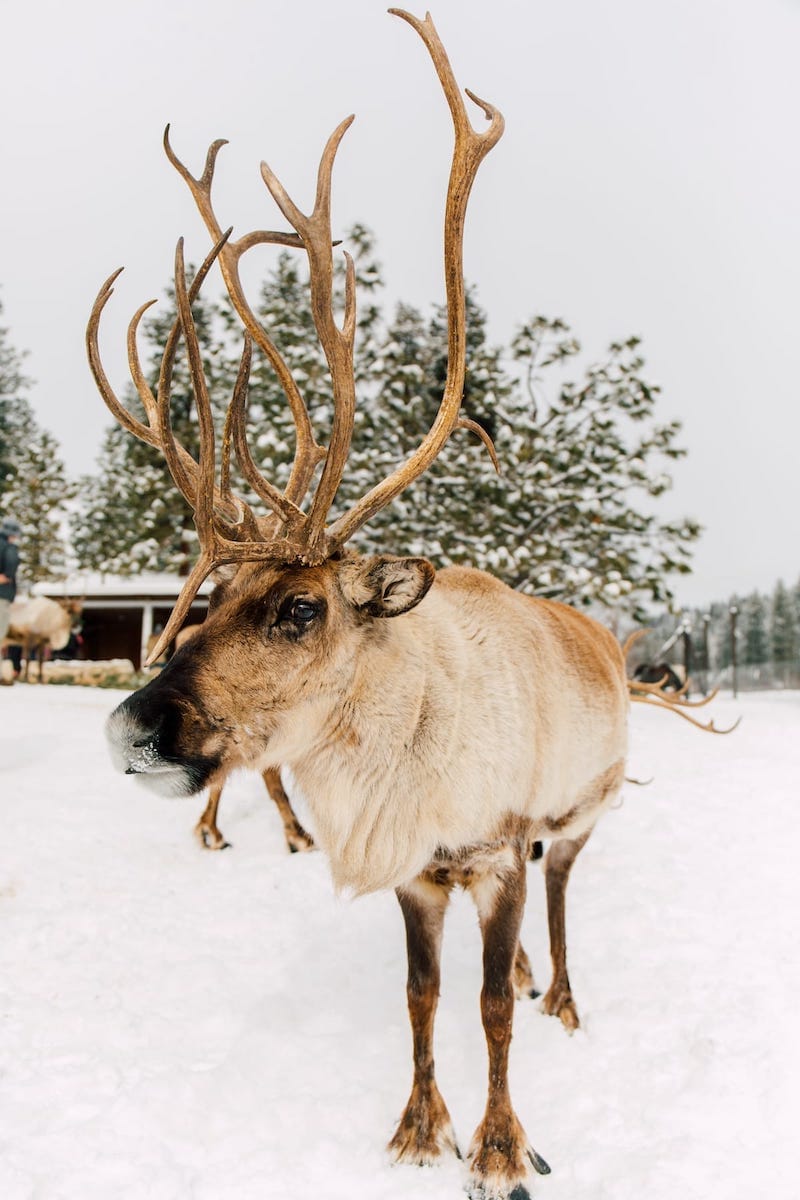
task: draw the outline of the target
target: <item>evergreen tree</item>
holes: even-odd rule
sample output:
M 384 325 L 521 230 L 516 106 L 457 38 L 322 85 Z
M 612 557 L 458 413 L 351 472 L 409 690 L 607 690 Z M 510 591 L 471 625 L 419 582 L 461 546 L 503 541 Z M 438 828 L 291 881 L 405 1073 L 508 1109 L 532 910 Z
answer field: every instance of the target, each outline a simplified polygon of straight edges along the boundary
M 771 657 L 774 662 L 783 664 L 796 662 L 798 658 L 798 630 L 797 619 L 791 595 L 783 583 L 779 581 L 774 590 L 771 605 L 769 629 Z
M 44 580 L 63 577 L 67 571 L 67 546 L 63 534 L 67 520 L 65 504 L 74 494 L 74 489 L 68 482 L 63 462 L 60 457 L 58 444 L 53 436 L 39 427 L 27 402 L 20 401 L 18 411 L 18 426 L 21 436 L 16 458 L 15 471 L 3 500 L 6 510 L 16 516 L 22 527 L 20 542 L 20 578 L 28 585 Z
M 473 433 L 457 430 L 432 466 L 386 509 L 382 510 L 359 534 L 358 547 L 370 553 L 382 550 L 427 554 L 440 564 L 465 562 L 485 565 L 497 544 L 491 518 L 496 515 L 496 474 L 487 453 Z M 375 365 L 378 389 L 363 410 L 352 457 L 353 469 L 342 491 L 346 500 L 363 492 L 398 466 L 422 441 L 436 418 L 446 377 L 447 333 L 443 312 L 437 309 L 428 323 L 415 308 L 399 304 L 392 323 L 386 330 Z M 500 365 L 500 353 L 486 345 L 486 319 L 469 290 L 467 297 L 468 368 L 462 413 L 488 427 L 501 419 L 502 402 L 510 391 L 510 383 Z
M 12 345 L 8 328 L 0 327 L 0 504 L 4 504 L 3 498 L 14 474 L 16 466 L 16 454 L 19 447 L 19 407 L 30 385 L 22 370 L 23 355 Z M 0 314 L 4 311 L 0 302 Z
M 742 660 L 745 665 L 754 665 L 766 662 L 769 658 L 769 640 L 767 622 L 767 609 L 763 597 L 757 592 L 753 592 L 744 602 L 741 607 L 740 616 L 743 640 L 743 653 Z
M 63 575 L 66 570 L 67 549 L 62 533 L 66 520 L 65 505 L 75 491 L 68 483 L 56 440 L 40 426 L 25 393 L 31 384 L 21 371 L 22 355 L 11 346 L 7 329 L 0 329 L 0 511 L 17 519 L 21 524 L 19 581 L 24 585 Z
M 502 368 L 501 352 L 486 343 L 486 318 L 470 289 L 467 298 L 468 370 L 461 413 L 479 421 L 494 439 L 503 472 L 498 478 L 484 449 L 467 434 L 457 431 L 431 469 L 360 533 L 360 545 L 372 551 L 388 545 L 400 552 L 427 553 L 440 563 L 469 563 L 496 573 L 516 588 L 576 603 L 615 602 L 628 595 L 670 598 L 666 577 L 672 572 L 688 572 L 690 547 L 700 531 L 694 522 L 663 522 L 643 509 L 648 498 L 660 496 L 671 484 L 662 463 L 685 453 L 676 443 L 679 425 L 653 422 L 658 389 L 644 380 L 637 339 L 611 346 L 607 360 L 590 368 L 582 385 L 563 383 L 551 399 L 544 390 L 545 379 L 580 350 L 565 323 L 537 318 L 519 330 L 512 352 L 527 369 L 523 387 L 514 385 Z M 446 374 L 446 322 L 440 309 L 426 327 L 418 311 L 400 305 L 376 363 L 382 385 L 367 416 L 369 450 L 379 479 L 417 446 L 435 418 Z
M 659 388 L 645 380 L 639 338 L 611 344 L 606 359 L 589 367 L 582 383 L 566 382 L 547 398 L 543 388 L 543 374 L 567 363 L 581 348 L 564 321 L 536 317 L 520 329 L 511 345 L 515 358 L 526 366 L 527 407 L 515 414 L 519 437 L 517 487 L 512 500 L 520 538 L 538 567 L 523 566 L 510 583 L 541 594 L 586 603 L 596 600 L 612 604 L 625 595 L 637 593 L 655 600 L 670 599 L 668 575 L 688 572 L 692 543 L 700 534 L 694 521 L 663 522 L 652 510 L 652 501 L 672 486 L 664 464 L 686 454 L 676 443 L 679 423 L 657 424 L 654 419 Z

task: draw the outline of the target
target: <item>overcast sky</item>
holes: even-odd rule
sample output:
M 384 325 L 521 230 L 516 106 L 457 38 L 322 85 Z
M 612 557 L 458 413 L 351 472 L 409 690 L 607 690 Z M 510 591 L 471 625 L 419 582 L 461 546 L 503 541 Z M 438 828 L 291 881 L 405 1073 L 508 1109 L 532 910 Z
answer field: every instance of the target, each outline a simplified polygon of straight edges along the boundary
M 695 516 L 705 527 L 691 581 L 677 584 L 680 599 L 695 604 L 800 576 L 799 394 L 800 266 L 800 0 L 435 0 L 432 13 L 460 83 L 495 103 L 506 116 L 506 135 L 481 168 L 468 215 L 465 271 L 489 313 L 492 339 L 506 341 L 517 323 L 538 312 L 568 319 L 589 354 L 599 355 L 611 339 L 641 334 L 650 375 L 664 387 L 660 416 L 682 420 L 689 457 L 675 468 L 668 512 Z M 127 266 L 108 313 L 102 346 L 115 385 L 124 386 L 124 326 L 141 301 L 161 295 L 171 273 L 176 237 L 185 234 L 189 258 L 202 259 L 208 240 L 185 186 L 163 156 L 160 134 L 169 120 L 176 152 L 199 174 L 208 143 L 220 136 L 230 140 L 218 163 L 215 192 L 220 220 L 239 229 L 284 227 L 259 178 L 259 162 L 266 158 L 303 208 L 309 209 L 320 148 L 335 125 L 351 111 L 357 118 L 340 151 L 334 182 L 334 226 L 362 220 L 374 230 L 390 296 L 423 306 L 442 297 L 440 225 L 450 146 L 449 118 L 429 60 L 413 32 L 375 0 L 224 0 L 84 0 L 13 3 L 2 3 L 0 293 L 14 346 L 27 350 L 36 414 L 59 439 L 71 474 L 91 469 L 108 421 L 85 362 L 84 327 L 98 285 L 119 265 Z

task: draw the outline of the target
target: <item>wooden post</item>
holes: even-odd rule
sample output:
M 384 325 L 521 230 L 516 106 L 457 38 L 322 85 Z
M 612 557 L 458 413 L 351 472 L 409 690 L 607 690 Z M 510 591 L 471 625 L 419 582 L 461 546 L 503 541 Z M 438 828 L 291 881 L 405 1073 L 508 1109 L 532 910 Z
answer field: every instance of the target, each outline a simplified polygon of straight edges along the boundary
M 690 694 L 690 684 L 692 669 L 692 642 L 691 638 L 692 630 L 691 624 L 689 620 L 685 618 L 682 625 L 683 656 L 684 664 L 684 680 L 686 687 L 686 696 Z
M 738 608 L 734 603 L 729 607 L 731 651 L 732 677 L 733 697 L 737 699 L 737 628 Z
M 711 613 L 705 613 L 702 618 L 703 623 L 702 640 L 705 675 L 704 694 L 707 695 L 710 690 L 710 667 L 709 628 L 711 620 Z

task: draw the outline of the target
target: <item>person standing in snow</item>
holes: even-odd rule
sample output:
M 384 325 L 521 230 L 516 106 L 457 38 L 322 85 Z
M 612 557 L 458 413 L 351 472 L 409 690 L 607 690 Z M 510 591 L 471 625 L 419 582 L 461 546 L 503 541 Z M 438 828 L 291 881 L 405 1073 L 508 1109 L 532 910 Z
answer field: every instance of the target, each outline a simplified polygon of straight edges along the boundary
M 10 605 L 16 594 L 16 574 L 19 562 L 19 552 L 16 545 L 21 529 L 19 524 L 14 518 L 6 517 L 0 523 L 0 640 L 5 637 L 10 621 Z
M 5 638 L 10 622 L 10 607 L 16 593 L 16 574 L 19 562 L 19 552 L 16 545 L 21 529 L 19 524 L 14 518 L 6 517 L 0 523 L 0 642 Z M 3 678 L 1 682 L 13 682 L 13 673 L 10 679 Z

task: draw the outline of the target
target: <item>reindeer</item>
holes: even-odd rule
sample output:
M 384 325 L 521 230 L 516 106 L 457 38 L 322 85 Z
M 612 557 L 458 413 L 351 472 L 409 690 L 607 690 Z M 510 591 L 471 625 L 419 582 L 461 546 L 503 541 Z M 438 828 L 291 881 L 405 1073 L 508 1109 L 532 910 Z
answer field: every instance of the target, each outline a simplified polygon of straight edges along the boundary
M 34 656 L 38 662 L 38 681 L 43 682 L 43 663 L 46 649 L 59 650 L 65 647 L 80 616 L 83 605 L 82 600 L 55 601 L 44 597 L 33 597 L 13 601 L 10 607 L 10 624 L 3 645 L 22 645 L 25 662 L 24 680 L 28 682 L 30 663 Z
M 356 326 L 354 267 L 346 255 L 346 296 L 342 324 L 333 318 L 330 189 L 335 153 L 353 117 L 339 124 L 322 153 L 313 211 L 303 214 L 266 163 L 261 176 L 293 232 L 253 231 L 233 240 L 218 221 L 210 198 L 220 141 L 210 147 L 202 175 L 192 176 L 165 139 L 165 152 L 189 188 L 215 245 L 190 285 L 185 278 L 182 241 L 176 251 L 177 320 L 167 338 L 156 392 L 147 385 L 135 341 L 145 304 L 128 326 L 129 363 L 146 418 L 141 422 L 121 405 L 108 382 L 98 351 L 98 326 L 118 272 L 100 289 L 86 339 L 92 371 L 107 406 L 129 431 L 164 454 L 173 476 L 194 511 L 201 552 L 152 657 L 157 658 L 183 621 L 199 584 L 219 564 L 235 564 L 236 576 L 189 645 L 178 650 L 158 677 L 125 700 L 108 719 L 107 734 L 113 760 L 121 770 L 163 796 L 189 795 L 221 781 L 233 767 L 290 768 L 307 801 L 336 886 L 360 894 L 394 888 L 406 922 L 413 1075 L 411 1095 L 389 1146 L 397 1161 L 422 1165 L 459 1151 L 447 1108 L 436 1084 L 432 1044 L 443 924 L 452 888 L 464 887 L 477 905 L 483 942 L 482 1016 L 489 1058 L 487 1105 L 468 1152 L 470 1196 L 526 1199 L 529 1168 L 548 1174 L 548 1164 L 532 1147 L 511 1103 L 507 1074 L 527 861 L 534 840 L 552 839 L 545 866 L 553 976 L 542 1007 L 572 1031 L 580 1024 L 565 963 L 565 889 L 574 860 L 623 783 L 627 743 L 628 692 L 621 648 L 606 628 L 567 606 L 522 595 L 480 571 L 453 567 L 437 571 L 425 557 L 361 556 L 347 548 L 358 529 L 425 471 L 457 428 L 479 429 L 459 415 L 465 377 L 464 224 L 468 198 L 480 164 L 502 135 L 504 119 L 493 105 L 466 92 L 489 121 L 482 133 L 474 130 L 434 23 L 391 9 L 417 32 L 430 55 L 453 120 L 454 142 L 445 212 L 445 269 L 449 360 L 440 408 L 430 429 L 410 457 L 332 521 L 328 517 L 346 467 L 355 403 L 353 347 Z M 308 254 L 314 322 L 330 368 L 333 428 L 326 451 L 317 444 L 298 386 L 242 290 L 238 262 L 250 247 L 266 243 L 298 247 Z M 214 427 L 190 306 L 213 262 L 218 261 L 232 303 L 245 329 L 241 366 L 222 434 L 219 479 L 215 481 Z M 246 442 L 246 389 L 253 340 L 271 363 L 285 391 L 297 428 L 296 457 L 284 492 L 259 473 Z M 184 339 L 198 411 L 200 450 L 197 460 L 176 442 L 170 425 L 168 392 L 179 340 Z M 273 516 L 261 519 L 230 488 L 230 457 L 234 450 L 245 479 Z M 303 503 L 320 463 L 322 469 L 309 503 Z
M 635 682 L 651 685 L 660 685 L 664 691 L 678 693 L 684 690 L 684 685 L 678 674 L 668 663 L 641 663 L 634 669 L 633 678 Z

